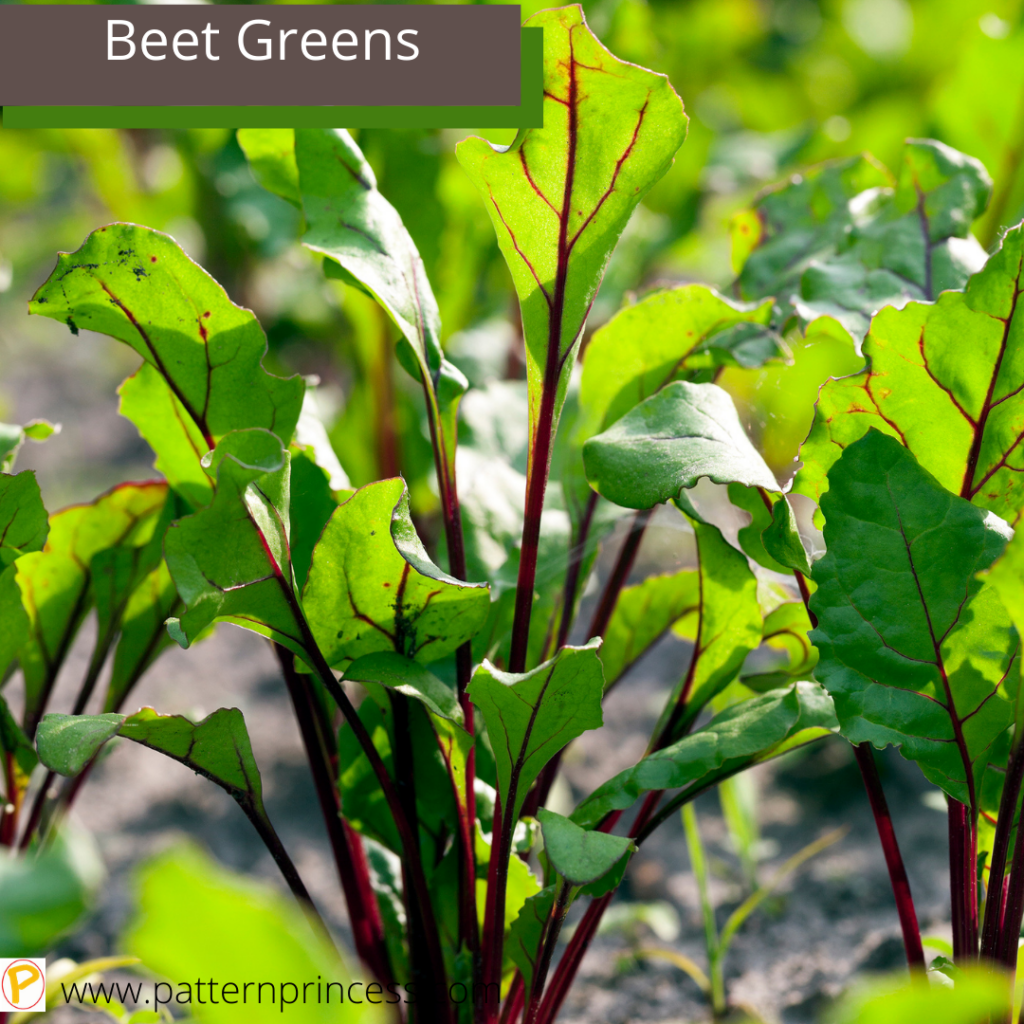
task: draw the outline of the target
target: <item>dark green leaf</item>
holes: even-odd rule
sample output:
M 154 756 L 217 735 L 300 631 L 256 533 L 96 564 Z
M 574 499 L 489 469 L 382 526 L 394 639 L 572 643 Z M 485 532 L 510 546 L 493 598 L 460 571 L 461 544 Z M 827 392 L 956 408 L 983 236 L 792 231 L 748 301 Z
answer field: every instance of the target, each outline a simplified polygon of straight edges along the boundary
M 31 742 L 15 720 L 5 699 L 0 695 L 0 752 L 6 755 L 13 755 L 15 782 L 22 793 L 27 786 L 30 776 L 38 761 L 37 753 Z M 16 803 L 15 794 L 6 793 L 7 803 Z
M 716 385 L 678 381 L 668 385 L 636 407 L 607 430 L 585 442 L 583 455 L 588 479 L 600 494 L 621 506 L 640 509 L 670 500 L 705 476 L 717 483 L 733 483 L 779 490 L 775 477 L 748 439 L 728 394 Z
M 815 565 L 814 580 L 819 586 L 810 603 L 819 625 L 809 636 L 821 654 L 816 674 L 834 698 L 843 733 L 854 743 L 898 744 L 904 756 L 918 762 L 928 778 L 955 799 L 976 806 L 976 768 L 983 769 L 988 748 L 1012 720 L 1012 708 L 1003 688 L 1015 682 L 1019 639 L 993 585 L 976 580 L 977 571 L 987 568 L 1004 548 L 1011 531 L 1001 519 L 946 491 L 896 440 L 875 430 L 848 447 L 829 473 L 830 489 L 823 499 L 828 553 Z
M 511 810 L 511 821 L 516 820 L 529 788 L 547 762 L 577 736 L 602 724 L 601 700 L 604 687 L 603 673 L 598 653 L 601 640 L 595 639 L 583 647 L 565 647 L 551 660 L 524 674 L 510 674 L 497 669 L 486 662 L 477 669 L 468 690 L 470 698 L 482 713 L 494 752 L 499 794 L 506 814 Z
M 767 760 L 792 747 L 785 741 L 798 738 L 806 743 L 835 727 L 835 717 L 831 699 L 816 683 L 799 682 L 784 690 L 780 690 L 736 704 L 717 715 L 705 726 L 666 748 L 650 755 L 600 787 L 580 804 L 571 819 L 584 828 L 594 828 L 610 811 L 627 809 L 645 792 L 688 787 L 687 791 L 703 791 L 722 779 L 752 764 Z
M 440 313 L 418 251 L 395 208 L 379 193 L 374 172 L 346 130 L 299 130 L 295 131 L 295 152 L 302 202 L 308 226 L 303 242 L 307 247 L 328 257 L 341 272 L 338 276 L 372 294 L 400 329 L 404 340 L 398 351 L 405 368 L 418 380 L 426 380 L 446 441 L 445 464 L 453 464 L 456 406 L 469 384 L 461 372 L 445 359 L 440 342 Z
M 864 337 L 872 313 L 886 305 L 903 306 L 908 300 L 934 299 L 943 289 L 962 288 L 968 276 L 983 267 L 986 253 L 969 232 L 971 223 L 983 212 L 991 192 L 991 181 L 980 162 L 933 140 L 908 140 L 895 190 L 886 171 L 869 158 L 857 157 L 827 165 L 799 177 L 796 182 L 767 195 L 758 205 L 758 244 L 744 264 L 739 280 L 740 294 L 748 300 L 774 295 L 781 305 L 783 322 L 794 310 L 805 323 L 825 315 L 839 321 L 858 342 Z M 750 246 L 746 237 L 741 237 L 741 248 Z M 737 227 L 754 223 L 745 219 Z
M 46 510 L 33 471 L 25 471 L 13 476 L 5 474 L 0 475 L 0 570 L 11 564 L 18 556 L 27 552 L 40 550 L 44 545 L 49 529 Z
M 560 875 L 573 885 L 585 885 L 603 877 L 616 865 L 627 852 L 635 849 L 635 845 L 629 837 L 612 835 L 601 832 L 584 830 L 569 819 L 542 807 L 537 814 L 544 834 L 545 852 L 551 864 Z
M 69 777 L 77 776 L 106 742 L 118 733 L 126 717 L 118 714 L 84 715 L 46 714 L 40 723 L 36 737 L 36 741 L 39 758 L 48 769 Z

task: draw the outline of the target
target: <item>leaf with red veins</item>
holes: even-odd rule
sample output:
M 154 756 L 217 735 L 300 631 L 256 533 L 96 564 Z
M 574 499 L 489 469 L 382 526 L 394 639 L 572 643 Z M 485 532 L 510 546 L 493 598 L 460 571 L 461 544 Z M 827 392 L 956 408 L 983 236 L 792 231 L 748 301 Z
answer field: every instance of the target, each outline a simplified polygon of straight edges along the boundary
M 308 632 L 295 591 L 289 543 L 290 460 L 278 437 L 268 431 L 255 429 L 230 433 L 205 460 L 216 475 L 217 489 L 211 505 L 172 524 L 165 537 L 165 560 L 186 610 L 179 619 L 168 619 L 170 635 L 183 647 L 188 647 L 212 622 L 230 622 L 276 640 L 301 657 L 308 658 Z
M 799 454 L 803 463 L 793 490 L 818 500 L 828 487 L 827 473 L 845 447 L 873 428 L 897 438 L 945 488 L 1016 524 L 1024 507 L 1024 303 L 1020 302 L 1024 264 L 1024 225 L 1011 230 L 983 270 L 971 277 L 964 292 L 944 292 L 934 304 L 911 303 L 900 310 L 886 308 L 875 316 L 863 348 L 869 364 L 860 374 L 827 382 L 821 389 L 810 433 Z
M 531 398 L 531 436 L 536 432 L 541 412 L 541 392 L 546 390 L 554 421 L 563 398 L 574 351 L 612 251 L 634 208 L 668 168 L 685 137 L 687 121 L 681 102 L 666 77 L 614 58 L 592 34 L 578 5 L 537 13 L 524 24 L 544 28 L 544 127 L 523 130 L 508 148 L 495 148 L 479 137 L 467 139 L 457 147 L 459 160 L 481 192 L 521 302 Z
M 410 517 L 407 490 L 403 480 L 395 478 L 366 485 L 333 512 L 314 550 L 302 601 L 314 637 L 329 664 L 341 668 L 358 658 L 382 652 L 393 652 L 420 663 L 430 663 L 452 653 L 482 629 L 490 610 L 490 597 L 485 585 L 459 582 L 432 564 L 417 536 Z
M 843 735 L 852 742 L 899 746 L 904 757 L 917 761 L 927 777 L 951 797 L 976 809 L 990 748 L 1013 721 L 1012 698 L 1019 686 L 1020 640 L 993 581 L 978 578 L 1001 554 L 1011 532 L 1004 521 L 943 488 L 897 440 L 873 430 L 848 447 L 829 472 L 831 486 L 823 499 L 827 554 L 813 566 L 813 578 L 818 587 L 809 604 L 818 626 L 808 635 L 820 654 L 814 674 L 832 696 Z
M 211 490 L 197 462 L 230 431 L 258 427 L 274 432 L 284 444 L 291 442 L 306 391 L 302 377 L 279 378 L 267 372 L 261 363 L 267 348 L 266 337 L 252 312 L 234 304 L 221 286 L 183 252 L 172 238 L 153 229 L 130 224 L 112 224 L 94 231 L 76 252 L 59 254 L 57 266 L 30 303 L 30 312 L 64 322 L 75 331 L 83 327 L 125 342 L 145 360 L 144 368 L 122 386 L 122 408 L 158 455 L 158 463 L 173 487 L 181 485 L 186 498 L 207 504 Z

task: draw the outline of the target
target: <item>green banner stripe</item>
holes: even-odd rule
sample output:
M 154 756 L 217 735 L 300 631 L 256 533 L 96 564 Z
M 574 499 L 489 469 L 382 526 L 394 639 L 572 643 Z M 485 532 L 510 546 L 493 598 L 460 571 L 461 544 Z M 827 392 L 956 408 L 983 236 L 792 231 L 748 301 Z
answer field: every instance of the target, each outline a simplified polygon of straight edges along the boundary
M 2 108 L 3 126 L 10 128 L 210 128 L 216 127 L 305 128 L 464 128 L 472 126 L 495 128 L 529 128 L 543 126 L 543 29 L 524 27 L 521 31 L 521 98 L 519 106 L 390 106 L 187 106 L 183 107 L 163 106 L 11 106 Z

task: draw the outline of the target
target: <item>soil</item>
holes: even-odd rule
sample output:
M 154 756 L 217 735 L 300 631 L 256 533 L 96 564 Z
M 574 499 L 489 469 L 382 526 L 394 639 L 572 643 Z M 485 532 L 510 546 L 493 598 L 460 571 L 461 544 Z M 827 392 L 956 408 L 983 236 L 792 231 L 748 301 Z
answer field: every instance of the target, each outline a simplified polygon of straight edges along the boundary
M 859 975 L 899 968 L 904 958 L 892 896 L 871 815 L 848 744 L 837 737 L 759 769 L 756 776 L 762 842 L 759 875 L 764 882 L 785 859 L 832 828 L 849 825 L 848 835 L 809 862 L 749 919 L 736 938 L 726 963 L 726 988 L 731 1004 L 767 1021 L 795 1024 L 818 1021 L 834 998 Z M 99 767 L 78 801 L 77 812 L 98 840 L 109 874 L 96 910 L 57 953 L 79 959 L 110 953 L 130 915 L 132 866 L 183 836 L 200 843 L 224 864 L 283 887 L 274 865 L 231 798 L 183 767 L 130 743 L 121 743 Z M 87 498 L 117 480 L 150 475 L 147 454 L 130 425 L 115 416 L 114 387 L 134 366 L 107 341 L 86 335 L 72 340 L 58 324 L 26 327 L 7 316 L 0 320 L 0 401 L 10 422 L 41 416 L 64 421 L 64 432 L 43 446 L 27 445 L 17 468 L 36 468 L 48 507 Z M 233 704 L 244 712 L 264 782 L 268 809 L 323 915 L 343 938 L 349 929 L 291 710 L 271 650 L 258 636 L 225 626 L 198 651 L 169 650 L 142 683 L 132 704 L 195 715 Z M 682 953 L 706 969 L 698 896 L 679 819 L 672 819 L 647 842 L 631 865 L 616 902 L 629 909 L 648 904 L 650 925 L 624 923 L 597 937 L 560 1019 L 567 1022 L 697 1022 L 711 1019 L 696 983 L 666 959 L 635 955 L 650 946 Z M 688 645 L 669 637 L 638 664 L 607 701 L 604 728 L 580 738 L 565 757 L 565 784 L 555 799 L 571 802 L 640 756 L 666 692 L 686 667 Z M 935 809 L 935 792 L 915 768 L 890 750 L 879 757 L 924 934 L 949 939 L 945 820 Z M 713 871 L 712 891 L 720 926 L 745 893 L 716 797 L 710 794 L 696 804 Z M 82 633 L 59 684 L 51 710 L 68 710 L 89 649 L 91 623 Z M 658 530 L 646 540 L 641 559 L 664 569 Z M 76 1011 L 54 1020 L 107 1020 Z

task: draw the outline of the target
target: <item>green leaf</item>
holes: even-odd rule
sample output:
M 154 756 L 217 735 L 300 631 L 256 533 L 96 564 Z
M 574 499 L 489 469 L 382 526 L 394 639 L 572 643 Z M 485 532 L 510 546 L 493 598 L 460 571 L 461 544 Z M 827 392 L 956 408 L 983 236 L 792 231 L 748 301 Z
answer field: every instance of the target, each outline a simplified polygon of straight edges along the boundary
M 452 689 L 420 664 L 392 651 L 383 651 L 362 656 L 355 661 L 345 671 L 345 680 L 364 683 L 376 683 L 418 700 L 435 715 L 458 722 L 462 721 L 462 710 Z
M 545 852 L 555 870 L 572 885 L 585 885 L 603 877 L 630 851 L 635 851 L 635 845 L 629 837 L 611 835 L 601 832 L 584 830 L 567 818 L 543 808 L 537 812 L 544 836 Z
M 510 147 L 495 147 L 475 136 L 459 144 L 456 155 L 483 197 L 520 300 L 530 393 L 531 448 L 535 443 L 543 389 L 556 422 L 573 363 L 573 354 L 611 253 L 637 204 L 670 167 L 675 153 L 684 141 L 687 122 L 680 100 L 666 77 L 614 58 L 591 33 L 578 4 L 532 15 L 524 25 L 544 28 L 544 127 L 521 130 Z
M 769 557 L 787 569 L 797 571 L 808 577 L 811 572 L 811 563 L 798 529 L 795 515 L 787 497 L 782 493 L 774 502 L 772 510 L 772 520 L 769 526 L 763 531 L 761 539 L 765 550 Z
M 692 379 L 698 371 L 725 365 L 748 365 L 747 352 L 734 329 L 739 326 L 759 328 L 769 323 L 772 306 L 770 299 L 758 305 L 733 302 L 704 285 L 688 285 L 654 293 L 620 311 L 589 340 L 584 355 L 579 397 L 580 413 L 575 432 L 581 441 L 607 428 L 642 401 L 676 378 Z M 770 354 L 780 354 L 775 346 Z M 764 357 L 751 365 L 764 363 Z
M 762 615 L 757 599 L 757 581 L 743 555 L 725 541 L 717 527 L 691 518 L 699 557 L 698 601 L 689 606 L 672 627 L 676 635 L 693 643 L 694 647 L 687 671 L 674 688 L 661 719 L 658 730 L 671 727 L 673 735 L 685 730 L 704 706 L 736 677 L 750 651 L 757 647 L 762 637 Z
M 29 637 L 30 627 L 29 617 L 23 606 L 21 592 L 16 579 L 17 569 L 15 562 L 0 573 L 0 682 L 6 680 L 16 661 L 19 651 Z
M 293 903 L 265 884 L 228 872 L 193 847 L 177 847 L 160 854 L 141 868 L 137 876 L 138 910 L 122 941 L 123 946 L 140 957 L 150 972 L 173 981 L 201 977 L 273 982 L 276 997 L 287 982 L 297 985 L 300 1000 L 302 981 L 323 977 L 325 989 L 328 981 L 337 982 L 345 994 L 354 976 L 349 968 Z M 367 1001 L 367 987 L 352 990 L 363 1002 L 346 1001 L 343 1009 L 339 1009 L 339 986 L 331 989 L 331 1002 L 309 999 L 298 1014 L 309 1024 L 372 1024 L 384 1024 L 387 1009 Z M 237 1004 L 193 998 L 189 1011 L 202 1024 L 231 1024 L 240 1018 Z M 250 995 L 243 1016 L 253 1024 L 280 1022 L 282 1002 L 268 1000 L 266 989 L 262 1002 Z M 182 915 L 182 907 L 190 907 L 188 915 Z
M 505 944 L 506 953 L 522 974 L 526 994 L 531 991 L 533 978 L 541 946 L 556 895 L 556 886 L 550 885 L 531 896 L 525 901 L 513 923 Z
M 294 129 L 264 129 L 246 128 L 237 130 L 237 141 L 245 154 L 255 177 L 261 186 L 301 209 L 302 200 L 299 188 L 299 178 L 294 149 Z
M 717 483 L 736 483 L 778 491 L 778 482 L 747 437 L 729 395 L 716 385 L 678 381 L 664 387 L 602 433 L 588 440 L 582 450 L 588 480 L 601 495 L 624 507 L 642 509 L 670 500 L 705 476 Z
M 39 550 L 43 547 L 49 530 L 47 514 L 33 471 L 24 471 L 16 475 L 0 474 L 0 570 L 11 564 L 15 559 L 26 552 Z
M 416 534 L 409 515 L 407 490 L 401 478 L 368 484 L 335 510 L 315 549 L 302 599 L 312 632 L 329 664 L 338 666 L 372 652 L 391 651 L 424 663 L 444 657 L 476 634 L 486 621 L 490 603 L 486 585 L 461 583 L 441 571 L 428 558 Z
M 976 807 L 977 774 L 984 768 L 988 748 L 1012 721 L 1012 707 L 1003 690 L 1015 682 L 1019 639 L 993 585 L 976 581 L 975 574 L 993 564 L 1011 533 L 1003 521 L 946 491 L 894 438 L 872 431 L 847 448 L 829 473 L 830 489 L 823 499 L 827 553 L 814 567 L 814 580 L 819 586 L 810 603 L 819 625 L 809 636 L 821 655 L 815 673 L 833 696 L 844 735 L 854 743 L 897 744 L 905 757 L 917 761 L 928 778 L 955 799 Z
M 46 714 L 40 723 L 36 738 L 39 759 L 49 769 L 67 777 L 77 776 L 106 742 L 118 733 L 125 717 L 117 714 L 83 715 Z
M 604 687 L 603 673 L 598 653 L 601 641 L 596 638 L 583 647 L 562 648 L 553 659 L 524 674 L 505 673 L 485 661 L 476 671 L 467 692 L 483 716 L 494 752 L 499 794 L 506 814 L 511 810 L 511 821 L 516 821 L 529 787 L 549 760 L 577 736 L 602 724 L 601 700 Z
M 457 402 L 469 385 L 462 373 L 445 359 L 440 341 L 440 313 L 417 248 L 394 207 L 379 192 L 373 171 L 346 130 L 300 130 L 295 131 L 295 152 L 302 203 L 308 226 L 303 242 L 309 249 L 327 256 L 339 277 L 372 295 L 392 319 L 404 337 L 397 354 L 412 377 L 425 381 L 442 430 L 445 451 L 443 465 L 454 466 Z
M 605 635 L 601 653 L 607 688 L 617 681 L 669 627 L 688 612 L 699 607 L 699 577 L 695 570 L 683 570 L 677 573 L 649 576 L 640 583 L 623 589 L 617 601 Z
M 761 225 L 759 243 L 747 259 L 739 278 L 740 295 L 747 300 L 774 295 L 781 305 L 781 322 L 795 312 L 806 323 L 824 315 L 838 321 L 858 342 L 864 337 L 871 315 L 884 305 L 903 305 L 909 300 L 933 300 L 943 289 L 962 288 L 969 275 L 984 266 L 985 252 L 969 232 L 971 223 L 983 212 L 991 192 L 991 181 L 981 163 L 933 140 L 908 140 L 895 190 L 885 169 L 869 158 L 857 157 L 829 164 L 800 176 L 795 183 L 767 195 L 755 208 Z
M 810 435 L 799 453 L 804 463 L 793 488 L 819 502 L 828 485 L 827 474 L 844 448 L 873 428 L 900 440 L 943 487 L 1015 523 L 1024 504 L 1024 450 L 1021 446 L 1024 393 L 1024 310 L 1017 309 L 1024 256 L 1024 226 L 1008 231 L 1001 247 L 962 292 L 945 292 L 932 304 L 910 303 L 902 309 L 883 309 L 874 319 L 864 349 L 870 363 L 864 372 L 826 383 L 821 390 Z
M 29 624 L 29 633 L 18 654 L 26 685 L 25 726 L 31 736 L 73 639 L 92 602 L 92 562 L 99 553 L 116 546 L 129 548 L 146 546 L 152 542 L 167 495 L 167 485 L 156 481 L 118 485 L 89 504 L 74 506 L 51 516 L 49 534 L 44 550 L 25 554 L 14 563 L 15 577 Z
M 784 690 L 779 690 L 733 705 L 717 715 L 705 726 L 664 749 L 650 755 L 601 786 L 578 806 L 572 816 L 572 821 L 585 828 L 594 828 L 611 811 L 628 809 L 645 792 L 687 787 L 686 793 L 702 792 L 721 780 L 755 763 L 770 759 L 787 749 L 786 741 L 799 736 L 804 743 L 821 736 L 836 726 L 831 698 L 816 683 L 799 682 Z
M 228 432 L 258 426 L 274 432 L 286 444 L 292 439 L 306 387 L 299 375 L 285 380 L 271 375 L 261 365 L 267 341 L 253 314 L 231 302 L 223 288 L 190 259 L 168 235 L 132 224 L 113 224 L 93 232 L 77 252 L 59 255 L 57 267 L 30 303 L 30 311 L 64 322 L 74 329 L 88 328 L 128 344 L 161 376 L 165 391 L 149 371 L 132 379 L 137 383 L 121 394 L 141 433 L 157 453 L 162 468 L 183 472 L 189 466 L 185 479 L 194 489 L 200 479 L 193 465 Z
M 56 940 L 71 930 L 90 907 L 103 880 L 104 870 L 100 854 L 89 834 L 65 827 L 56 834 L 55 839 L 35 855 L 18 857 L 6 850 L 0 853 L 0 957 L 45 956 L 52 949 Z
M 220 708 L 197 724 L 180 715 L 161 715 L 148 707 L 123 720 L 119 732 L 121 736 L 163 753 L 217 784 L 232 796 L 248 814 L 265 818 L 260 774 L 254 758 L 242 713 L 236 708 Z
M 215 621 L 228 621 L 274 639 L 302 657 L 306 657 L 301 615 L 295 596 L 288 546 L 289 458 L 278 437 L 266 430 L 254 429 L 227 434 L 207 461 L 217 474 L 217 489 L 212 505 L 172 524 L 165 537 L 165 559 L 187 612 L 168 623 L 173 639 L 186 648 Z

